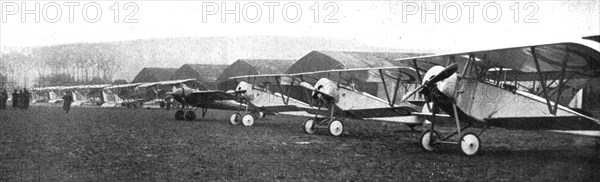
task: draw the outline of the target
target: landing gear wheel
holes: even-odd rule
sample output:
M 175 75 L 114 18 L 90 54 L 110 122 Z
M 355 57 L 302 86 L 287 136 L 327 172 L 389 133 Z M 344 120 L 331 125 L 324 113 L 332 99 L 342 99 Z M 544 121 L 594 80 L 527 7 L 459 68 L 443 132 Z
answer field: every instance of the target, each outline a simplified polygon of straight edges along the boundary
M 250 115 L 252 114 L 247 114 L 245 115 L 244 115 L 242 119 L 242 123 L 243 125 L 248 127 L 253 125 L 254 123 L 254 116 Z
M 241 117 L 242 118 L 240 114 L 238 113 L 234 113 L 230 116 L 229 121 L 231 125 L 239 125 L 241 121 Z
M 467 132 L 462 135 L 460 139 L 460 146 L 463 153 L 467 155 L 475 155 L 478 151 L 481 146 L 479 137 L 475 134 L 471 132 Z
M 193 111 L 186 111 L 184 115 L 184 116 L 187 121 L 191 121 L 195 119 L 196 117 L 195 112 Z
M 330 122 L 329 127 L 330 134 L 333 136 L 338 136 L 342 134 L 343 132 L 343 125 L 341 121 L 337 120 L 334 120 Z
M 440 139 L 438 132 L 437 132 L 433 130 L 427 130 L 422 133 L 420 138 L 422 149 L 426 151 L 431 151 L 435 150 L 435 147 L 434 142 L 439 141 Z
M 176 111 L 175 115 L 175 119 L 178 120 L 183 120 L 184 118 L 184 113 L 186 113 L 182 110 L 177 110 L 179 111 Z
M 259 112 L 258 114 L 258 118 L 265 118 L 266 116 L 266 114 L 262 112 Z
M 315 120 L 313 119 L 309 119 L 305 120 L 303 127 L 304 132 L 308 134 L 313 134 L 317 132 L 317 128 L 313 125 L 315 125 Z

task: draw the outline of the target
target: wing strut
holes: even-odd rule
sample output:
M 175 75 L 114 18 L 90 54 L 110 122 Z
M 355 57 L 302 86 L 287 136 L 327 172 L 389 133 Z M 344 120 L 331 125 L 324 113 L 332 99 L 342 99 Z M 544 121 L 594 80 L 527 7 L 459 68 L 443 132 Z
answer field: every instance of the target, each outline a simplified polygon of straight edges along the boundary
M 288 89 L 286 94 L 281 97 L 284 104 L 287 105 L 288 105 L 291 92 L 293 86 L 294 80 L 292 80 L 291 83 L 290 87 Z M 285 91 L 281 85 L 281 80 L 280 82 L 279 76 L 276 76 L 275 78 L 277 82 L 278 86 L 281 91 L 285 93 Z
M 563 62 L 561 70 L 560 78 L 558 86 L 558 91 L 554 105 L 553 111 L 551 111 L 552 114 L 556 114 L 557 112 L 558 106 L 559 100 L 560 102 L 560 97 L 562 94 L 563 89 L 564 85 L 564 81 L 563 81 L 565 74 L 567 65 L 568 57 L 569 54 L 567 52 L 567 59 Z
M 421 83 L 422 81 L 421 74 L 419 69 L 417 65 L 417 60 L 415 59 L 413 59 L 414 69 L 416 70 L 417 74 L 418 82 Z
M 383 75 L 383 71 L 380 69 L 379 71 L 381 79 L 382 79 L 382 84 L 383 82 L 384 90 L 386 95 L 387 101 L 388 99 L 388 104 L 391 106 L 393 106 L 393 104 L 391 100 L 390 101 L 390 97 L 388 91 L 387 85 L 385 81 L 385 79 Z
M 546 103 L 549 110 L 553 115 L 555 114 L 554 109 L 553 109 L 549 99 L 547 90 L 546 85 L 546 83 L 542 74 L 538 59 L 535 51 L 535 47 L 531 47 L 531 52 L 533 56 L 534 62 L 539 76 L 537 77 L 540 79 L 540 83 L 542 87 L 544 98 L 546 99 Z
M 399 89 L 400 81 L 400 77 L 398 76 L 396 80 L 396 84 L 393 97 L 392 102 L 393 103 L 389 106 L 393 106 L 395 103 L 397 96 L 397 94 Z M 417 69 L 417 74 L 419 78 L 419 83 L 420 81 L 420 74 L 418 70 Z M 406 85 L 403 84 L 403 85 L 405 89 L 406 90 Z M 401 72 L 400 68 L 398 71 Z M 405 94 L 406 92 L 405 90 Z
M 387 84 L 385 80 L 384 74 L 382 69 L 379 69 L 380 76 L 384 87 L 384 92 L 385 90 L 386 97 L 388 101 L 388 103 L 392 108 L 395 104 L 395 102 L 397 97 L 397 93 L 399 89 L 400 83 L 400 77 L 397 77 L 396 80 L 396 84 L 394 87 L 394 94 L 391 99 L 389 94 Z M 400 69 L 399 72 L 401 72 Z

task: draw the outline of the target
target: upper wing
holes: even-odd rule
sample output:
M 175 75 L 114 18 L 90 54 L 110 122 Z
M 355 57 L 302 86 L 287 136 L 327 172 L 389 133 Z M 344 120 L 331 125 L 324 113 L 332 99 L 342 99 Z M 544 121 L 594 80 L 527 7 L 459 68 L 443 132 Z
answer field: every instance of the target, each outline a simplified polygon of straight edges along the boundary
M 365 68 L 343 69 L 326 70 L 291 74 L 275 74 L 253 75 L 238 76 L 229 78 L 230 79 L 245 79 L 251 82 L 262 82 L 277 83 L 283 85 L 289 85 L 293 82 L 296 85 L 303 85 L 303 83 L 316 83 L 321 78 L 329 78 L 330 80 L 339 81 L 342 85 L 353 80 L 358 80 L 368 82 L 382 82 L 387 78 L 396 81 L 398 80 L 404 83 L 411 82 L 418 82 L 419 74 L 414 68 L 397 66 L 399 67 L 381 67 Z
M 194 81 L 196 79 L 184 79 L 180 80 L 172 80 L 164 81 L 154 82 L 144 83 L 138 86 L 138 88 L 150 87 L 156 85 L 169 85 L 182 83 L 190 81 Z
M 103 88 L 107 90 L 111 89 L 124 88 L 131 87 L 135 87 L 140 85 L 143 83 L 133 83 L 129 84 L 126 84 L 114 85 Z
M 473 57 L 476 65 L 486 68 L 493 68 L 497 67 L 508 68 L 512 70 L 524 74 L 533 74 L 537 72 L 534 54 L 538 61 L 541 72 L 548 73 L 560 73 L 563 64 L 566 64 L 566 70 L 567 74 L 581 77 L 591 77 L 595 78 L 600 77 L 600 47 L 598 43 L 590 40 L 576 40 L 574 41 L 520 46 L 507 48 L 474 51 L 426 56 L 408 58 L 395 60 L 409 65 L 413 65 L 421 70 L 426 70 L 435 65 L 440 65 L 445 66 L 452 62 L 459 63 L 459 72 L 461 72 L 468 59 Z

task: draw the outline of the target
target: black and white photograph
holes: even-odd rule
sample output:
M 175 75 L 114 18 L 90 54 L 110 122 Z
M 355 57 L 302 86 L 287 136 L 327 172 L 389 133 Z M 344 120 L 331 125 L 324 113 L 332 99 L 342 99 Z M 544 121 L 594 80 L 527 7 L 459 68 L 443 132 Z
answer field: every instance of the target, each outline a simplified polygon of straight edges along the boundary
M 600 0 L 472 0 L 313 0 L 279 1 L 227 0 L 220 1 L 188 0 L 173 1 L 159 0 L 128 1 L 122 0 L 75 1 L 31 0 L 0 0 L 0 181 L 600 181 Z

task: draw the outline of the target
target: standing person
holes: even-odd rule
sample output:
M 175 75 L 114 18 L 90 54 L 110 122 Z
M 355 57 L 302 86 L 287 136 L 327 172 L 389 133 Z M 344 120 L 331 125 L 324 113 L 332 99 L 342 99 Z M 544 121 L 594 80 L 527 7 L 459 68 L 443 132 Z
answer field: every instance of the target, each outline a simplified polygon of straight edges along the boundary
M 20 97 L 17 91 L 17 89 L 14 89 L 14 91 L 12 95 L 12 106 L 13 108 L 17 108 L 18 106 L 19 101 L 19 97 Z
M 31 94 L 32 93 L 28 92 L 26 88 L 24 88 L 23 97 L 22 95 L 23 99 L 23 105 L 24 103 L 23 107 L 24 109 L 28 109 L 28 108 L 30 104 Z
M 19 90 L 18 97 L 19 97 L 18 101 L 20 102 L 17 102 L 18 106 L 16 106 L 20 109 L 24 109 L 25 103 L 25 97 L 23 91 L 24 90 Z
M 68 113 L 69 113 L 70 108 L 71 104 L 71 103 L 73 100 L 73 98 L 70 91 L 66 91 L 68 92 L 62 97 L 63 101 L 63 110 L 67 111 L 65 112 Z
M 6 109 L 7 102 L 8 96 L 6 89 L 3 89 L 1 93 L 0 91 L 0 109 Z

